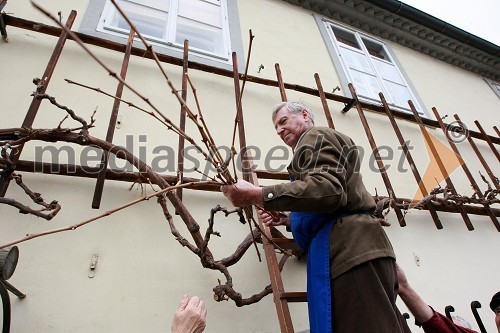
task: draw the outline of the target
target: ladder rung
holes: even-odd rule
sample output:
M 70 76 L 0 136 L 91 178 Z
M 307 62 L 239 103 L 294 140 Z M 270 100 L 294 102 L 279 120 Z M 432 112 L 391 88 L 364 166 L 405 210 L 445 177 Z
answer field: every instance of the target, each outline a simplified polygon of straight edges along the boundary
M 300 249 L 293 239 L 285 238 L 273 238 L 273 241 L 278 245 L 287 250 L 298 251 L 300 251 Z
M 285 299 L 289 302 L 307 302 L 307 293 L 305 292 L 283 292 L 280 297 L 281 299 Z

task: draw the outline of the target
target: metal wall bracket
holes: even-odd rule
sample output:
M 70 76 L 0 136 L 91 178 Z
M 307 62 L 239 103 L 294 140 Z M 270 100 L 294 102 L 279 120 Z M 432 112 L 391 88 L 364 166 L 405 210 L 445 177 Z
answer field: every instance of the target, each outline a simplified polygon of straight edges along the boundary
M 5 23 L 3 18 L 3 14 L 1 12 L 0 15 L 0 33 L 4 42 L 8 42 L 8 37 Z M 1 11 L 1 7 L 0 9 Z
M 95 275 L 96 268 L 98 261 L 98 254 L 93 254 L 91 258 L 91 262 L 90 263 L 88 276 L 89 278 L 93 278 Z
M 354 105 L 355 107 L 356 101 L 357 103 L 356 99 L 352 99 L 346 104 L 345 105 L 341 112 L 344 113 L 348 112 Z

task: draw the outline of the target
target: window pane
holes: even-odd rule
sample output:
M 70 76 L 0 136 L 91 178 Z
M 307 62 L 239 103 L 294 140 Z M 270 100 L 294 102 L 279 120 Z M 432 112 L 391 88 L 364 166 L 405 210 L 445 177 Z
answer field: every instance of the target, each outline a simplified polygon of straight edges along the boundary
M 222 28 L 222 22 L 221 15 L 220 2 L 218 5 L 199 0 L 179 0 L 179 6 L 178 15 L 185 18 L 204 23 L 220 28 Z
M 387 53 L 383 45 L 367 39 L 362 38 L 363 44 L 364 42 L 366 49 L 367 47 L 368 52 L 371 56 L 391 62 L 390 58 Z
M 365 73 L 359 72 L 355 70 L 351 70 L 351 75 L 353 80 L 353 84 L 356 90 L 358 95 L 365 97 L 373 98 L 374 99 L 379 100 L 378 93 L 382 91 L 382 89 L 376 77 Z
M 150 8 L 130 2 L 121 1 L 119 4 L 120 6 L 141 33 L 146 36 L 162 39 L 166 39 L 166 29 L 168 17 L 168 13 L 162 11 L 154 10 Z M 118 11 L 114 9 L 110 22 L 105 22 L 105 27 L 111 29 L 116 29 L 128 32 L 130 28 L 128 24 Z
M 179 17 L 177 25 L 176 43 L 182 44 L 186 38 L 189 40 L 189 46 L 221 55 L 225 56 L 224 51 L 223 34 L 221 29 L 210 26 L 185 18 Z
M 395 66 L 391 64 L 385 63 L 387 62 L 376 60 L 378 59 L 373 58 L 372 60 L 375 65 L 377 69 L 377 70 L 382 77 L 384 79 L 389 80 L 393 82 L 405 85 L 404 81 L 403 81 L 399 72 Z
M 141 5 L 147 6 L 156 9 L 163 11 L 169 11 L 170 4 L 170 0 L 126 0 L 126 1 L 135 3 Z M 120 5 L 124 1 L 120 1 Z
M 356 39 L 354 34 L 342 29 L 337 28 L 333 26 L 331 26 L 332 29 L 334 33 L 336 40 L 340 43 L 359 49 L 361 49 Z
M 400 107 L 409 108 L 408 100 L 412 100 L 416 104 L 418 104 L 416 100 L 415 102 L 412 97 L 408 88 L 404 86 L 387 81 L 384 82 L 384 83 L 389 91 L 389 101 Z
M 367 57 L 363 54 L 351 49 L 346 48 L 341 46 L 340 51 L 342 57 L 346 65 L 351 69 L 356 69 L 356 70 L 372 74 L 375 74 L 369 64 Z

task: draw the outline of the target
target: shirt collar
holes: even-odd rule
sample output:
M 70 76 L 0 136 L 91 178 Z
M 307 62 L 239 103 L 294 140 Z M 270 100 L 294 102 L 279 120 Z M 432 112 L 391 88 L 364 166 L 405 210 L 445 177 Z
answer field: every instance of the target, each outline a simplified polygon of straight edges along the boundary
M 293 151 L 295 151 L 304 135 L 311 129 L 315 127 L 313 126 L 303 132 L 297 141 L 296 145 L 293 147 Z

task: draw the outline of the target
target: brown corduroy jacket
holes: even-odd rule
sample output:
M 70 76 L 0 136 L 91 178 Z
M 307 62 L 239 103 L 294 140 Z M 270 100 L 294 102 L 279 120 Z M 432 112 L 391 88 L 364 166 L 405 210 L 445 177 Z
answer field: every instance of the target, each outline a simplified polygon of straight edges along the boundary
M 264 203 L 264 209 L 272 211 L 299 211 L 328 213 L 341 212 L 345 213 L 370 212 L 375 208 L 375 201 L 363 184 L 362 177 L 359 172 L 360 162 L 357 149 L 353 141 L 347 136 L 335 130 L 324 127 L 312 127 L 305 132 L 299 140 L 295 148 L 293 158 L 288 168 L 292 182 L 263 187 Z M 347 271 L 353 267 L 369 260 L 384 257 L 395 257 L 392 247 L 378 219 L 365 213 L 342 217 L 338 219 L 330 235 L 330 245 L 331 275 L 332 279 Z

